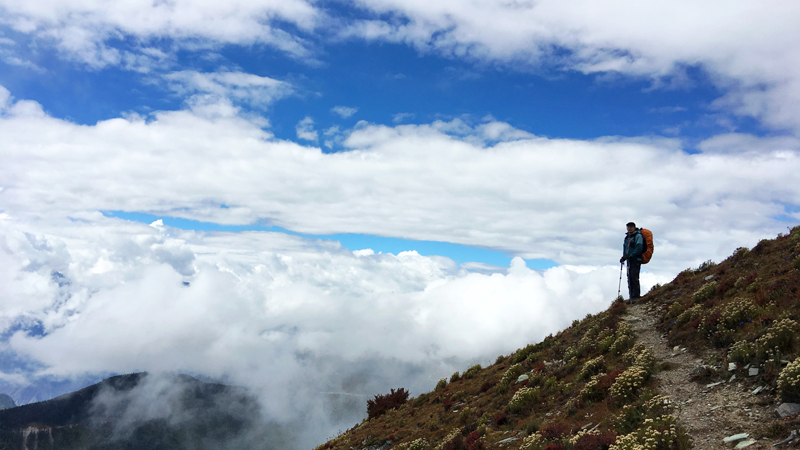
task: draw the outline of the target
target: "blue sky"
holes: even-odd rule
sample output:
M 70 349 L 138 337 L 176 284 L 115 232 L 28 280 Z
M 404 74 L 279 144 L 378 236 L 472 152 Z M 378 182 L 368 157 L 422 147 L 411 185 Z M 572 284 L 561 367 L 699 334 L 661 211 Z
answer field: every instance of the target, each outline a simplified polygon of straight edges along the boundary
M 213 4 L 190 0 L 53 3 L 0 0 L 0 388 L 21 401 L 50 397 L 105 375 L 143 370 L 186 372 L 250 387 L 262 393 L 265 416 L 315 421 L 295 437 L 298 448 L 314 447 L 331 433 L 362 418 L 362 407 L 334 416 L 318 400 L 319 390 L 369 396 L 403 385 L 415 394 L 431 389 L 439 378 L 536 341 L 587 314 L 604 310 L 617 293 L 623 225 L 632 220 L 654 232 L 656 252 L 641 276 L 645 290 L 707 260 L 718 260 L 800 223 L 800 26 L 800 6 L 794 2 L 584 1 L 363 0 L 334 2 L 238 0 Z

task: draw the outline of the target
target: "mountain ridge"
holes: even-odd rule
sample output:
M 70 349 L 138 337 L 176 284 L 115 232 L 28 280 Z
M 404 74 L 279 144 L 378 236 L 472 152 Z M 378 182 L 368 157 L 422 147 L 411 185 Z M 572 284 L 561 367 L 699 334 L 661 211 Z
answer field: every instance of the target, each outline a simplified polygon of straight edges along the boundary
M 606 311 L 574 321 L 570 327 L 506 356 L 500 355 L 490 367 L 475 366 L 438 382 L 434 390 L 407 400 L 393 391 L 370 400 L 372 411 L 367 419 L 316 448 L 351 450 L 427 450 L 496 448 L 530 450 L 680 449 L 696 448 L 771 448 L 772 443 L 787 439 L 800 423 L 796 414 L 779 418 L 775 407 L 800 401 L 800 364 L 796 334 L 800 329 L 800 225 L 786 233 L 761 241 L 752 249 L 740 248 L 719 265 L 708 260 L 695 269 L 684 270 L 670 283 L 653 287 L 634 307 L 616 299 Z

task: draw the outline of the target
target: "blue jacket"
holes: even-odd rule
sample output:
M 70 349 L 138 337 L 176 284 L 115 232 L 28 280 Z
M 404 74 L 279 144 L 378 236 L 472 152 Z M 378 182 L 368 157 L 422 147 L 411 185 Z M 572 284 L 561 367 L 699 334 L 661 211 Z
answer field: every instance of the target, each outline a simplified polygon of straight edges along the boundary
M 642 258 L 641 256 L 645 250 L 644 238 L 638 228 L 633 233 L 626 233 L 623 246 L 623 256 L 636 261 L 641 262 Z

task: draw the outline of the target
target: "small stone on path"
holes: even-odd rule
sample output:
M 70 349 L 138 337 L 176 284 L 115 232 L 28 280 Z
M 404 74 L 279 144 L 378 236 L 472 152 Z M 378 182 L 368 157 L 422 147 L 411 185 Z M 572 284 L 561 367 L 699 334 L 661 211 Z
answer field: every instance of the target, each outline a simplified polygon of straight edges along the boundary
M 740 449 L 745 448 L 756 443 L 756 440 L 751 438 L 744 441 L 738 443 L 735 447 L 735 449 Z
M 741 433 L 735 435 L 729 436 L 723 439 L 723 443 L 728 443 L 737 441 L 748 438 L 750 434 L 746 433 Z

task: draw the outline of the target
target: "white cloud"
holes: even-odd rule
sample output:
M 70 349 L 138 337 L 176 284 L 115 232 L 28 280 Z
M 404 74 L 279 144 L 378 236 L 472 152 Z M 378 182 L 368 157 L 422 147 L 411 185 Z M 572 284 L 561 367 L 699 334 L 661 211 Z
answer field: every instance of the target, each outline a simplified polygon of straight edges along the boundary
M 701 66 L 727 94 L 716 105 L 724 110 L 755 117 L 772 127 L 800 130 L 800 48 L 793 43 L 800 41 L 800 5 L 778 0 L 758 4 L 745 1 L 724 2 L 660 1 L 640 2 L 621 0 L 606 2 L 579 1 L 566 3 L 555 0 L 515 3 L 488 0 L 479 2 L 441 1 L 434 5 L 422 0 L 360 0 L 362 6 L 392 19 L 356 21 L 343 31 L 343 35 L 406 43 L 426 52 L 435 51 L 451 57 L 493 62 L 560 68 L 588 73 L 618 73 L 628 76 L 652 78 L 656 86 L 667 87 L 691 83 L 686 74 L 686 66 Z
M 459 120 L 421 125 L 379 126 L 360 122 L 341 144 L 348 151 L 326 154 L 318 149 L 278 140 L 224 103 L 197 106 L 190 111 L 157 112 L 149 122 L 135 116 L 102 121 L 93 126 L 81 126 L 48 117 L 35 102 L 7 100 L 0 127 L 4 139 L 0 147 L 0 208 L 25 218 L 40 215 L 64 217 L 80 212 L 120 209 L 175 215 L 204 221 L 245 224 L 260 220 L 308 234 L 359 233 L 448 242 L 494 248 L 529 258 L 551 258 L 562 264 L 600 264 L 617 259 L 623 224 L 633 219 L 656 232 L 657 262 L 662 271 L 674 272 L 705 260 L 722 258 L 741 245 L 749 245 L 784 230 L 785 225 L 770 218 L 784 213 L 783 204 L 800 204 L 800 191 L 792 181 L 800 166 L 797 140 L 736 135 L 721 136 L 698 145 L 705 152 L 693 155 L 683 152 L 677 140 L 648 138 L 628 139 L 610 137 L 588 141 L 535 137 L 495 120 L 472 127 Z M 310 116 L 297 124 L 298 137 L 310 140 L 319 138 Z M 759 152 L 734 150 L 759 147 Z
M 96 373 L 146 371 L 188 371 L 227 380 L 262 393 L 266 415 L 282 422 L 308 417 L 305 447 L 319 442 L 339 426 L 351 424 L 363 418 L 367 397 L 401 385 L 417 393 L 431 389 L 436 380 L 477 362 L 487 365 L 499 354 L 507 353 L 567 326 L 574 319 L 606 308 L 615 294 L 617 267 L 558 267 L 542 273 L 527 269 L 519 259 L 501 273 L 486 275 L 464 271 L 447 258 L 421 256 L 412 251 L 395 255 L 361 251 L 352 253 L 331 242 L 315 242 L 279 233 L 199 233 L 126 222 L 97 215 L 84 215 L 80 221 L 57 221 L 45 227 L 6 216 L 0 229 L 0 239 L 10 251 L 0 251 L 0 262 L 4 305 L 0 312 L 0 332 L 24 317 L 43 324 L 45 337 L 30 337 L 19 331 L 9 340 L 9 349 L 44 366 L 38 373 L 24 373 L 33 380 L 36 376 L 69 377 Z M 347 414 L 333 418 L 324 409 L 323 392 L 346 392 L 362 396 Z M 54 270 L 63 273 L 61 286 L 52 281 Z M 191 270 L 186 271 L 184 261 L 190 261 Z
M 241 72 L 226 72 L 204 73 L 193 71 L 172 72 L 163 77 L 169 82 L 169 87 L 180 95 L 206 99 L 210 97 L 214 101 L 221 98 L 225 98 L 259 107 L 265 107 L 278 100 L 294 93 L 294 87 L 289 83 L 269 78 Z
M 314 128 L 314 119 L 308 116 L 303 119 L 299 121 L 295 128 L 296 132 L 298 138 L 309 141 L 317 141 L 318 137 L 318 132 Z
M 174 39 L 178 47 L 190 49 L 228 44 L 266 44 L 298 58 L 310 58 L 309 44 L 299 36 L 288 33 L 275 25 L 282 22 L 289 23 L 306 32 L 313 30 L 322 16 L 310 3 L 302 0 L 278 1 L 265 0 L 253 1 L 236 0 L 220 4 L 182 0 L 171 2 L 157 2 L 145 3 L 133 1 L 115 2 L 111 5 L 97 0 L 60 4 L 49 2 L 20 2 L 4 0 L 0 2 L 1 22 L 19 32 L 54 40 L 60 49 L 70 56 L 97 68 L 121 64 L 126 57 L 125 53 L 111 46 L 110 41 L 124 36 L 145 43 L 164 38 Z M 147 52 L 138 52 L 139 57 Z
M 343 106 L 336 106 L 331 108 L 331 112 L 336 114 L 343 118 L 348 118 L 354 115 L 358 110 L 358 108 L 349 107 Z
M 393 116 L 393 123 L 399 123 L 403 122 L 408 119 L 412 119 L 416 116 L 415 115 L 414 113 L 398 113 L 394 115 Z

